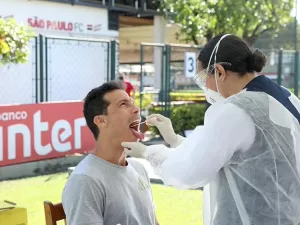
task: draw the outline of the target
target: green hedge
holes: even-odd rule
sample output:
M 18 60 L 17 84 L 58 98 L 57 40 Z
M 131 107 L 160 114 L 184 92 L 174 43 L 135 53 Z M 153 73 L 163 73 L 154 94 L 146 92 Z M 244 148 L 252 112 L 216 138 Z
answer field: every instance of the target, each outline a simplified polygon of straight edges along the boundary
M 171 109 L 171 114 L 170 118 L 172 122 L 175 133 L 182 135 L 185 130 L 189 130 L 193 129 L 197 126 L 199 125 L 203 125 L 204 121 L 204 116 L 206 109 L 206 105 L 204 104 L 186 104 L 188 105 L 172 106 Z M 150 114 L 157 113 L 162 114 L 162 108 L 160 107 L 154 107 L 150 109 Z M 152 127 L 150 128 L 155 134 L 159 134 L 158 130 Z
M 200 90 L 198 91 L 188 90 L 184 90 L 186 91 L 180 91 L 172 92 L 170 93 L 170 97 L 171 101 L 205 101 L 205 96 L 204 92 Z M 152 102 L 154 101 L 154 94 L 144 94 L 143 97 L 143 108 L 147 107 Z M 139 107 L 139 97 L 140 97 L 139 93 L 136 93 L 136 99 L 135 97 L 136 103 Z M 293 90 L 294 89 L 288 89 L 293 93 L 294 93 Z M 300 93 L 298 97 L 300 98 Z
M 204 93 L 199 91 L 200 92 L 172 92 L 170 93 L 170 97 L 171 101 L 205 101 L 205 97 Z M 153 94 L 144 94 L 143 97 L 142 108 L 144 109 L 151 104 L 154 100 L 155 95 Z M 138 93 L 136 93 L 135 98 L 135 104 L 140 107 L 140 94 Z

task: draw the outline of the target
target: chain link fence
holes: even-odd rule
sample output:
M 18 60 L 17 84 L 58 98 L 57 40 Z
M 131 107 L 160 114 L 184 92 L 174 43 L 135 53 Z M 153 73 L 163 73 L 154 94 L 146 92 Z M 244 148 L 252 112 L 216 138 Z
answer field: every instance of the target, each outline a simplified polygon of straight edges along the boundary
M 100 85 L 108 79 L 109 51 L 109 41 L 93 40 L 77 40 L 56 38 L 46 37 L 45 45 L 46 67 L 46 72 L 45 76 L 46 82 L 46 101 L 59 101 L 78 100 L 82 100 L 91 89 Z
M 82 100 L 91 89 L 98 86 L 114 77 L 117 67 L 114 70 L 110 69 L 119 62 L 114 58 L 118 57 L 117 52 L 113 51 L 112 42 L 114 41 L 94 39 L 81 39 L 53 37 L 47 37 L 40 35 L 29 42 L 30 54 L 27 62 L 23 64 L 16 64 L 6 65 L 0 68 L 0 105 L 13 104 L 27 104 L 48 101 L 63 101 Z M 114 65 L 110 65 L 112 60 Z
M 18 103 L 26 104 L 38 102 L 37 95 L 37 49 L 38 45 L 37 38 L 32 38 L 29 43 L 30 54 L 28 58 L 28 62 L 24 64 L 14 64 L 6 65 L 0 68 L 0 105 L 13 104 L 20 104 Z
M 262 50 L 267 57 L 268 61 L 261 74 L 265 75 L 278 84 L 283 86 L 289 89 L 297 95 L 299 90 L 299 64 L 300 66 L 299 57 L 299 52 L 291 50 L 282 50 L 276 49 L 274 50 Z
M 140 49 L 140 59 L 141 61 L 139 67 L 140 67 L 137 74 L 135 74 L 138 85 L 138 89 L 140 90 L 138 98 L 141 111 L 143 111 L 143 109 L 147 109 L 152 102 L 157 102 L 161 101 L 161 96 L 166 93 L 162 93 L 163 88 L 166 82 L 165 69 L 166 61 L 164 44 L 160 44 L 142 43 Z

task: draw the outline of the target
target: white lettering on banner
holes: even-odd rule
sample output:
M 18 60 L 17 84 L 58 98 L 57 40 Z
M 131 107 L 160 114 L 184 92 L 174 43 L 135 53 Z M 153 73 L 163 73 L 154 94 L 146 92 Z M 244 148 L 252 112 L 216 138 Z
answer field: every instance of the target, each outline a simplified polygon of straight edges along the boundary
M 86 122 L 85 118 L 81 117 L 83 118 L 79 118 L 74 121 L 74 132 L 75 130 L 74 135 L 75 145 L 75 149 L 81 149 L 82 144 L 81 141 L 81 127 L 82 127 L 86 126 Z
M 27 112 L 23 111 L 22 112 L 16 111 L 18 112 L 6 112 L 0 113 L 0 121 L 19 120 L 25 120 L 27 117 Z
M 72 124 L 66 120 L 59 120 L 54 123 L 52 127 L 50 127 L 48 122 L 41 120 L 41 110 L 35 112 L 33 116 L 33 122 L 32 131 L 27 125 L 20 123 L 8 126 L 7 129 L 7 141 L 8 145 L 7 147 L 9 160 L 15 160 L 16 158 L 17 147 L 19 152 L 21 146 L 17 146 L 17 140 L 17 136 L 22 135 L 22 147 L 23 157 L 31 157 L 32 155 L 31 149 L 35 149 L 35 151 L 38 155 L 43 156 L 49 154 L 53 150 L 60 152 L 66 152 L 73 149 L 81 149 L 82 145 L 81 138 L 82 129 L 86 124 L 85 119 L 82 117 L 75 119 L 73 124 Z M 4 155 L 4 131 L 2 126 L 0 126 L 0 161 L 3 161 Z M 74 138 L 66 142 L 66 140 L 72 136 L 74 133 Z M 42 140 L 50 140 L 45 144 L 43 146 Z M 31 135 L 33 135 L 33 141 L 34 146 L 32 146 L 31 139 Z M 71 140 L 75 140 L 73 144 Z
M 52 150 L 51 144 L 49 143 L 44 146 L 42 144 L 42 132 L 48 131 L 49 128 L 48 123 L 49 122 L 42 122 L 41 119 L 41 111 L 39 111 L 35 113 L 33 117 L 34 117 L 33 121 L 34 133 L 34 146 L 35 150 L 38 155 L 45 155 L 49 154 Z
M 22 124 L 17 124 L 8 127 L 8 159 L 11 160 L 16 158 L 16 140 L 17 134 L 22 134 L 23 138 L 23 151 L 24 157 L 30 157 L 31 153 L 31 137 L 29 128 L 26 125 Z M 14 149 L 14 151 L 11 151 L 11 149 Z
M 63 143 L 65 141 L 72 135 L 72 130 L 71 126 L 68 121 L 64 120 L 58 120 L 53 126 L 51 134 L 53 147 L 59 152 L 65 152 L 71 150 L 72 147 L 70 141 Z M 60 129 L 61 130 L 63 130 L 63 132 L 59 134 Z

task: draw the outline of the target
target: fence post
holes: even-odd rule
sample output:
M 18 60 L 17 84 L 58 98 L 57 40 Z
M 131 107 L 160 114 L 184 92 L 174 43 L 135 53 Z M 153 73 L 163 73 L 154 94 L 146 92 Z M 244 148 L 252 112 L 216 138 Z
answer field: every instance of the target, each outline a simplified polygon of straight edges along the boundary
M 165 117 L 166 115 L 166 97 L 165 99 L 166 93 L 165 95 L 166 89 L 166 70 L 167 66 L 166 51 L 166 46 L 165 44 L 162 48 L 162 52 L 163 58 L 162 56 L 163 61 L 162 65 L 161 82 L 159 96 L 159 102 L 161 102 L 163 104 L 162 109 L 162 113 Z
M 110 78 L 111 80 L 115 80 L 116 79 L 116 75 L 119 74 L 119 69 L 118 71 L 119 65 L 119 48 L 119 44 L 116 40 L 112 40 L 110 43 L 111 48 L 110 49 L 110 64 L 111 66 L 110 71 Z
M 142 43 L 140 46 L 140 111 L 142 111 L 143 95 L 143 73 L 144 57 L 144 47 Z
M 283 53 L 283 49 L 281 48 L 278 55 L 278 67 L 277 72 L 278 70 L 277 83 L 279 85 L 281 85 L 282 81 L 282 65 Z
M 39 78 L 38 76 L 39 72 L 38 67 L 39 69 L 38 58 L 38 50 L 39 52 L 38 45 L 38 36 L 36 36 L 35 39 L 35 103 L 38 103 L 39 99 L 38 92 Z
M 165 83 L 165 94 L 164 98 L 165 104 L 165 116 L 170 117 L 171 112 L 170 111 L 170 81 L 171 83 L 170 76 L 170 71 L 171 51 L 171 47 L 170 45 L 166 45 L 165 48 Z
M 49 79 L 48 74 L 48 39 L 46 36 L 44 42 L 45 40 L 45 100 L 48 101 L 48 97 L 49 93 L 48 89 L 49 85 L 48 83 Z
M 39 70 L 40 74 L 40 102 L 43 102 L 44 100 L 44 53 L 43 49 L 44 45 L 43 39 L 43 35 L 39 34 L 39 62 L 40 72 Z
M 294 81 L 294 93 L 298 98 L 299 90 L 299 65 L 298 66 L 299 62 L 299 52 L 297 51 L 295 51 L 295 66 Z

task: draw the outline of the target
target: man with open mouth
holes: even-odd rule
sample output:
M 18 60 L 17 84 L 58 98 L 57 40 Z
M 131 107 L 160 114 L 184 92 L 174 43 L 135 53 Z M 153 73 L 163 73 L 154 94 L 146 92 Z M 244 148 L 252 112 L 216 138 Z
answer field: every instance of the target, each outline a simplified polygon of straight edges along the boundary
M 118 224 L 125 225 L 158 225 L 155 214 L 151 187 L 147 173 L 143 165 L 132 159 L 127 159 L 121 144 L 123 141 L 130 142 L 143 139 L 143 134 L 139 131 L 140 121 L 140 112 L 138 107 L 134 103 L 133 99 L 129 97 L 127 93 L 123 91 L 117 83 L 113 82 L 107 82 L 100 86 L 91 90 L 85 98 L 83 110 L 87 125 L 93 134 L 96 141 L 95 151 L 84 158 L 78 165 L 71 175 L 65 186 L 62 197 L 63 208 L 64 208 L 68 225 L 114 225 Z

